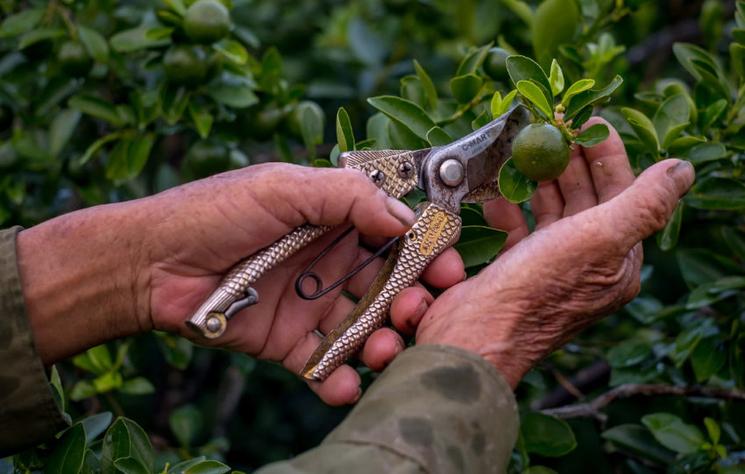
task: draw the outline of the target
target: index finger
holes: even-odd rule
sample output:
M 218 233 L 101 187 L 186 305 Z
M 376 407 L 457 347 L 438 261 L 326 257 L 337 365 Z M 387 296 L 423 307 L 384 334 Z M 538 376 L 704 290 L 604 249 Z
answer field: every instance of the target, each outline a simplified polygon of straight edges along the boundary
M 614 127 L 605 120 L 599 117 L 592 117 L 582 128 L 583 130 L 597 124 L 605 124 L 609 130 L 609 137 L 604 141 L 592 147 L 582 147 L 582 151 L 590 169 L 596 192 L 600 203 L 610 200 L 632 184 L 635 178 L 629 162 L 623 142 Z

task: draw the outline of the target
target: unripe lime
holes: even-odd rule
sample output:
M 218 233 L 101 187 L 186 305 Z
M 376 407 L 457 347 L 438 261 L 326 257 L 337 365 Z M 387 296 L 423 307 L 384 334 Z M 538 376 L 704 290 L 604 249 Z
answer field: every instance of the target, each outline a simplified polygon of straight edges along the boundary
M 538 181 L 544 181 L 556 179 L 566 168 L 570 160 L 569 146 L 559 129 L 550 124 L 531 124 L 524 128 L 513 141 L 512 148 L 512 160 L 518 170 L 528 178 Z
M 90 70 L 92 66 L 92 61 L 82 44 L 74 41 L 66 41 L 60 48 L 57 57 L 63 71 L 68 74 L 74 77 L 78 77 L 86 75 Z
M 225 171 L 230 167 L 230 154 L 228 148 L 223 144 L 210 140 L 200 140 L 190 147 L 181 165 L 187 173 L 195 178 L 201 178 Z
M 202 48 L 197 46 L 193 46 L 177 45 L 170 48 L 164 55 L 163 62 L 167 78 L 171 82 L 178 85 L 195 86 L 201 83 L 206 77 L 209 65 L 207 59 L 206 54 Z
M 484 71 L 488 76 L 497 81 L 509 81 L 509 76 L 506 64 L 506 60 L 510 55 L 505 49 L 497 47 L 490 48 L 490 50 L 483 64 Z
M 220 2 L 216 0 L 198 0 L 189 7 L 184 17 L 183 26 L 184 30 L 191 40 L 202 43 L 213 43 L 223 38 L 229 33 L 231 26 L 231 21 L 228 9 Z

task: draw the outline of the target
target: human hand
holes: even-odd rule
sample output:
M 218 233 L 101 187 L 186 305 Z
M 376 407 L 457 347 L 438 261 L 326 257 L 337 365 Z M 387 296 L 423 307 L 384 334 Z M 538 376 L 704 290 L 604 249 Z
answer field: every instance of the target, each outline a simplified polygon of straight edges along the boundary
M 605 142 L 592 148 L 574 148 L 569 166 L 557 181 L 541 183 L 530 205 L 536 220 L 536 229 L 531 235 L 520 208 L 501 199 L 484 204 L 485 217 L 492 227 L 508 230 L 507 250 L 494 262 L 476 276 L 449 289 L 436 300 L 426 313 L 417 329 L 417 344 L 446 344 L 476 352 L 494 365 L 513 387 L 534 364 L 567 341 L 580 330 L 632 300 L 639 291 L 642 256 L 641 241 L 664 227 L 680 197 L 684 195 L 693 183 L 694 171 L 689 163 L 677 160 L 666 160 L 650 167 L 635 180 L 627 158 L 623 143 L 614 129 L 601 119 L 592 119 L 587 125 L 606 123 L 612 132 Z M 419 289 L 410 289 L 399 298 L 403 302 Z
M 56 218 L 19 234 L 18 245 L 24 291 L 37 349 L 47 364 L 113 338 L 154 329 L 176 332 L 203 345 L 220 346 L 281 363 L 297 374 L 320 341 L 316 330 L 326 334 L 351 312 L 355 303 L 341 293 L 344 289 L 359 299 L 365 292 L 384 262 L 379 258 L 340 288 L 315 301 L 303 300 L 295 294 L 294 282 L 298 274 L 350 223 L 371 242 L 405 233 L 414 221 L 414 212 L 398 200 L 386 196 L 362 172 L 340 169 L 318 169 L 275 163 L 245 168 L 184 185 L 145 199 L 87 209 Z M 186 319 L 217 286 L 225 273 L 237 262 L 274 242 L 296 227 L 305 223 L 340 226 L 264 275 L 255 285 L 261 301 L 233 316 L 224 335 L 213 341 L 202 339 L 184 325 Z M 359 246 L 360 233 L 352 232 L 314 268 L 326 284 L 337 279 L 371 254 Z M 355 402 L 359 395 L 360 375 L 347 364 L 334 371 L 323 383 L 311 381 L 310 386 L 326 402 L 333 405 Z M 361 352 L 361 360 L 373 370 L 382 370 L 405 346 L 399 333 L 385 327 L 372 334 Z M 446 288 L 464 279 L 463 263 L 456 251 L 444 252 L 424 273 L 422 279 L 434 287 Z M 393 325 L 409 333 L 433 298 L 422 289 L 409 303 L 391 313 Z

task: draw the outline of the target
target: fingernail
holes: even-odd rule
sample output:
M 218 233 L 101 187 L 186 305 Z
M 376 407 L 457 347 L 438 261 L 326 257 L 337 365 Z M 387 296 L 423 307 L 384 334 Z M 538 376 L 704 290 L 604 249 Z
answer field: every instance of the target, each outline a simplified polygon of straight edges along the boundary
M 690 162 L 686 161 L 681 161 L 674 166 L 667 169 L 667 174 L 673 178 L 676 179 L 676 178 L 688 175 L 689 173 L 693 171 L 693 166 Z
M 390 197 L 388 197 L 386 201 L 386 207 L 389 213 L 403 224 L 408 227 L 412 226 L 415 221 L 415 216 L 414 211 L 405 204 L 397 199 Z
M 358 387 L 358 391 L 356 396 L 352 402 L 353 403 L 354 403 L 358 402 L 362 395 L 362 388 L 360 387 Z

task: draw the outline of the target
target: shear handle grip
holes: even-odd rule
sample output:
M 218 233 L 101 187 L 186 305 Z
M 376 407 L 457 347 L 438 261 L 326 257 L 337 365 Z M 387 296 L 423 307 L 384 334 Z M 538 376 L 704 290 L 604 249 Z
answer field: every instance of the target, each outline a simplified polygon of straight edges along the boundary
M 454 243 L 460 234 L 461 224 L 461 217 L 434 203 L 425 203 L 417 220 L 410 230 L 402 239 L 396 251 L 392 252 L 383 269 L 352 313 L 336 328 L 326 336 L 308 361 L 301 374 L 305 379 L 320 381 L 325 380 L 330 374 L 363 346 L 368 337 L 386 322 L 392 301 L 402 290 L 415 284 L 428 264 L 445 249 Z
M 219 285 L 209 297 L 185 323 L 206 338 L 213 339 L 220 336 L 224 331 L 227 325 L 227 320 L 237 311 L 229 311 L 233 305 L 242 300 L 251 299 L 244 307 L 257 301 L 258 297 L 251 287 L 261 276 L 330 230 L 331 226 L 317 226 L 308 224 L 298 227 L 278 241 L 236 264 L 226 275 Z

